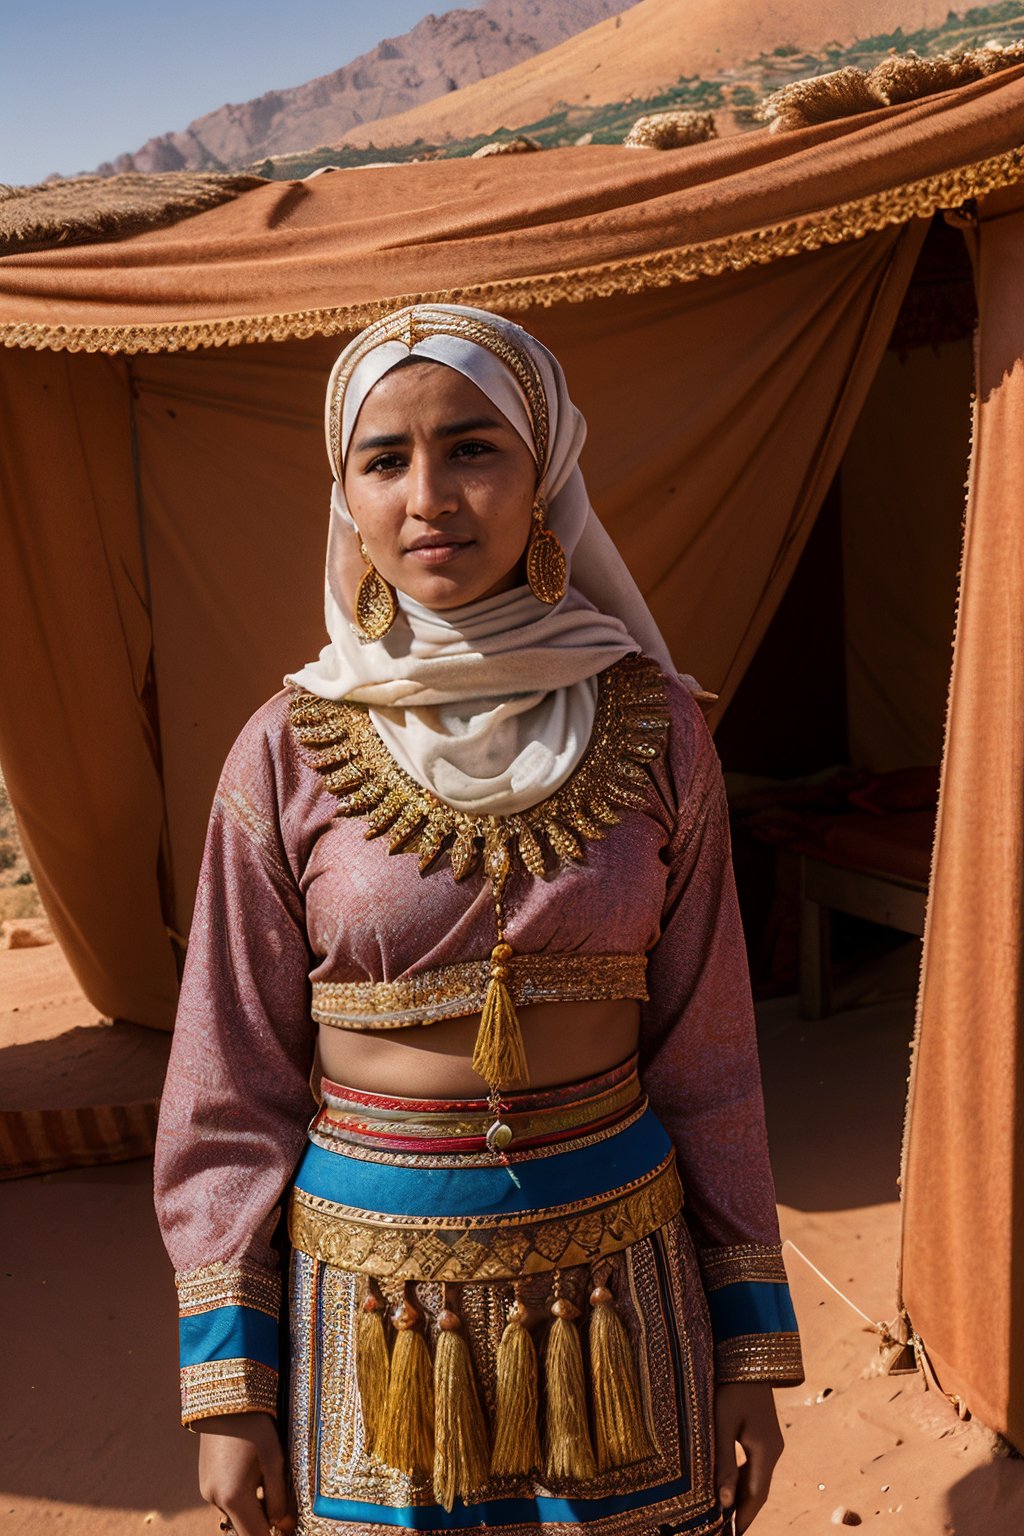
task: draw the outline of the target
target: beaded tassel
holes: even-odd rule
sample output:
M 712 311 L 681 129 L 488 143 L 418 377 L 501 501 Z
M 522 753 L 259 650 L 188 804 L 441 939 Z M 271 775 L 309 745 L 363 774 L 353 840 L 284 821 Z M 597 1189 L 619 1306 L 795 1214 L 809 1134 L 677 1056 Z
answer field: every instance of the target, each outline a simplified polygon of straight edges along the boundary
M 525 1475 L 542 1463 L 538 1421 L 539 1415 L 538 1368 L 536 1349 L 527 1324 L 528 1310 L 516 1295 L 498 1347 L 496 1363 L 496 1425 L 491 1470 L 495 1476 Z
M 489 1462 L 486 1424 L 474 1375 L 472 1361 L 459 1316 L 445 1306 L 438 1316 L 439 1331 L 434 1364 L 435 1433 L 434 1490 L 437 1501 L 450 1514 L 456 1494 L 468 1503 L 472 1493 L 481 1489 L 487 1481 Z
M 596 1474 L 596 1465 L 589 1437 L 581 1344 L 574 1321 L 579 1315 L 579 1308 L 561 1294 L 557 1270 L 551 1309 L 553 1319 L 545 1355 L 547 1452 L 545 1473 L 549 1480 L 593 1478 Z
M 388 1396 L 390 1367 L 381 1311 L 381 1303 L 371 1290 L 364 1301 L 357 1324 L 356 1349 L 356 1375 L 364 1424 L 367 1450 L 373 1452 L 384 1422 Z
M 511 946 L 500 940 L 491 951 L 492 965 L 471 1064 L 473 1070 L 489 1084 L 502 1087 L 528 1082 L 528 1072 L 521 1030 L 516 1010 L 506 984 L 508 973 L 507 961 L 512 955 Z
M 434 1413 L 432 1367 L 426 1341 L 420 1328 L 421 1314 L 406 1296 L 391 1314 L 397 1335 L 392 1354 L 388 1393 L 383 1425 L 379 1432 L 376 1450 L 380 1459 L 396 1469 L 411 1475 L 429 1475 L 434 1461 Z
M 514 951 L 505 939 L 502 897 L 508 870 L 507 852 L 503 851 L 500 856 L 494 856 L 491 868 L 492 894 L 495 906 L 497 941 L 491 952 L 491 969 L 471 1064 L 473 1070 L 484 1079 L 492 1090 L 507 1087 L 518 1083 L 527 1084 L 529 1080 L 525 1049 L 518 1017 L 507 983 L 509 973 L 507 963 Z
M 602 1472 L 638 1461 L 653 1454 L 643 1412 L 633 1355 L 622 1321 L 615 1309 L 611 1292 L 603 1285 L 596 1285 L 590 1295 L 589 1346 L 594 1416 L 594 1440 L 598 1470 Z

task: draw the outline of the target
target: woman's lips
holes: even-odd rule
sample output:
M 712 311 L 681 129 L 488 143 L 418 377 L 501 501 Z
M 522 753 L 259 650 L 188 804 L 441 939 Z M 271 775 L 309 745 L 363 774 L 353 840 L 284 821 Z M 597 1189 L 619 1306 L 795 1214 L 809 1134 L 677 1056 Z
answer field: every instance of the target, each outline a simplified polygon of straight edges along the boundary
M 446 540 L 421 544 L 407 548 L 406 554 L 424 565 L 431 566 L 446 564 L 456 559 L 472 545 L 472 540 Z

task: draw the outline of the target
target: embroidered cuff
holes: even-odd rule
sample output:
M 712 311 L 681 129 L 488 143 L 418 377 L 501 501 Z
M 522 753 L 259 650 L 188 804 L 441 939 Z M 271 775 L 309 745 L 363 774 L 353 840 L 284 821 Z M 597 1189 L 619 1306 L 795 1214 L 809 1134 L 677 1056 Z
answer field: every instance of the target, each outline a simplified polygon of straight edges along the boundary
M 185 1424 L 221 1413 L 252 1411 L 276 1412 L 278 1365 L 278 1320 L 280 1305 L 280 1280 L 276 1273 L 248 1263 L 234 1264 L 215 1263 L 176 1277 L 179 1300 L 179 1349 L 181 1373 L 182 1420 Z
M 805 1379 L 799 1337 L 796 1332 L 754 1334 L 730 1338 L 715 1345 L 715 1379 L 720 1383 L 752 1381 L 765 1382 L 775 1385 L 797 1385 Z
M 230 1413 L 262 1411 L 276 1416 L 278 1383 L 278 1371 L 259 1361 L 239 1358 L 210 1361 L 182 1367 L 180 1373 L 182 1412 L 182 1422 L 187 1425 L 208 1417 Z
M 791 1300 L 780 1245 L 744 1244 L 700 1250 L 699 1261 L 707 1297 L 715 1346 L 716 1378 L 719 1382 L 766 1381 L 776 1384 L 797 1383 L 804 1379 L 797 1323 Z

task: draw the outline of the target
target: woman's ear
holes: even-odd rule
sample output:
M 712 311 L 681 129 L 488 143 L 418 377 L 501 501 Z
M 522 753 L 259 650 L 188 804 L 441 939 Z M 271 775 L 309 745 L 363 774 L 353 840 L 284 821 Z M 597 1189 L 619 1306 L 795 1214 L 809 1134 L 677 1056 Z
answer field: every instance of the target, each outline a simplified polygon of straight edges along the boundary
M 357 529 L 338 530 L 333 553 L 335 564 L 334 578 L 339 588 L 346 596 L 349 609 L 354 605 L 356 589 L 366 569 L 366 565 L 360 553 L 361 537 Z

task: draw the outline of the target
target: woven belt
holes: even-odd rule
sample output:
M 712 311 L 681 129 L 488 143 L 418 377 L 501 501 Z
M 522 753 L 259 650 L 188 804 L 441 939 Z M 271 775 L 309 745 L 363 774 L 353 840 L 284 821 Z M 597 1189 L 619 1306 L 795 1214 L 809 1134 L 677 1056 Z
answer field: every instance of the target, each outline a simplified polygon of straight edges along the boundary
M 397 1151 L 478 1151 L 486 1145 L 486 1133 L 494 1118 L 494 1108 L 485 1100 L 472 1100 L 449 1106 L 439 1101 L 382 1102 L 373 1095 L 361 1095 L 324 1080 L 322 1105 L 309 1131 L 314 1140 L 374 1147 Z M 644 1096 L 632 1061 L 624 1075 L 620 1070 L 592 1081 L 572 1098 L 557 1091 L 547 1094 L 509 1094 L 501 1099 L 501 1119 L 512 1131 L 510 1142 L 518 1151 L 533 1146 L 548 1145 L 614 1124 L 639 1107 Z

